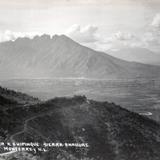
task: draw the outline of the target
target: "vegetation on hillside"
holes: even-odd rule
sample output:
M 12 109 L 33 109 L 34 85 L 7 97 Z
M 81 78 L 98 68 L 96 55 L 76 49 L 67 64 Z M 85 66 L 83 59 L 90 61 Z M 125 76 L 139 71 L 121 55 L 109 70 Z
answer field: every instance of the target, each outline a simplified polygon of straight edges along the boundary
M 27 154 L 19 154 L 19 152 L 9 155 L 8 159 L 11 160 L 15 159 L 19 160 L 32 158 L 36 160 L 88 160 L 159 160 L 160 156 L 160 125 L 154 121 L 122 108 L 114 103 L 102 102 L 97 102 L 92 100 L 88 100 L 85 96 L 75 96 L 71 98 L 67 97 L 55 98 L 47 101 L 25 106 L 26 105 L 18 105 L 14 107 L 9 107 L 6 109 L 0 110 L 0 125 L 1 127 L 0 132 L 1 140 L 7 141 L 26 142 L 50 142 L 73 143 L 86 143 L 90 146 L 86 148 L 69 147 L 55 148 L 51 148 L 46 152 L 37 152 L 37 156 L 30 152 Z M 4 100 L 3 103 L 9 103 Z

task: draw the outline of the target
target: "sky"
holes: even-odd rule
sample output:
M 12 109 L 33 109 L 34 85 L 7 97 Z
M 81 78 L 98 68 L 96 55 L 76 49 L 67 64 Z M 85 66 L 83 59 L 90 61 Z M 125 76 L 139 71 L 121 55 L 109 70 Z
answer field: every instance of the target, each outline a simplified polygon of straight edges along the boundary
M 26 0 L 0 0 L 0 41 L 14 40 L 15 38 L 27 36 L 32 37 L 37 34 L 41 34 L 45 33 L 53 35 L 54 34 L 65 34 L 80 43 L 87 46 L 100 51 L 117 50 L 121 48 L 128 47 L 136 47 L 147 48 L 159 54 L 160 46 L 160 0 Z

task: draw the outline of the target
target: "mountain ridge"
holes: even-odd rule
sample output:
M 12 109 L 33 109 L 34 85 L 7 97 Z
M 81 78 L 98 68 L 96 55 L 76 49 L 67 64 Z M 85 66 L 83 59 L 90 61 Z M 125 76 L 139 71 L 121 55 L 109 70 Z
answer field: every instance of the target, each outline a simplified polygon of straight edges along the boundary
M 128 48 L 123 48 L 119 50 L 115 51 L 108 51 L 109 55 L 111 55 L 118 58 L 125 60 L 131 61 L 133 62 L 137 62 L 146 64 L 155 65 L 160 65 L 160 55 L 149 50 L 150 49 L 143 48 L 133 47 L 135 48 L 132 47 Z
M 81 45 L 64 35 L 59 36 L 57 35 L 51 37 L 48 35 L 44 35 L 40 36 L 37 36 L 32 39 L 26 38 L 20 38 L 14 41 L 4 42 L 0 44 L 0 54 L 1 58 L 0 63 L 0 73 L 2 78 L 41 78 L 45 77 L 49 78 L 64 77 L 79 77 L 103 79 L 112 78 L 124 78 L 147 77 L 155 77 L 160 76 L 160 67 L 156 66 L 140 64 L 140 63 L 129 62 L 115 58 L 105 53 L 101 52 L 94 51 L 94 50 Z

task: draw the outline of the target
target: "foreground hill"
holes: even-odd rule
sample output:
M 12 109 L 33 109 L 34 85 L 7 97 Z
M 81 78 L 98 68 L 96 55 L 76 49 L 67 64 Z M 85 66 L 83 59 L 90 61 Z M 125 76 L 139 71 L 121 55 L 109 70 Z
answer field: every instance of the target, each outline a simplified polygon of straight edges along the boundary
M 33 105 L 40 103 L 40 100 L 37 98 L 35 98 L 26 94 L 18 92 L 4 88 L 0 87 L 0 140 L 4 141 L 7 137 L 11 133 L 18 129 L 19 129 L 19 126 L 22 126 L 23 122 L 22 120 L 23 118 L 22 112 L 21 111 L 24 110 L 27 112 L 27 107 Z M 20 110 L 20 113 L 19 111 Z M 20 117 L 22 118 L 19 118 Z
M 125 60 L 129 61 L 142 63 L 147 64 L 156 65 L 160 65 L 160 55 L 153 52 L 147 49 L 143 48 L 122 48 L 122 49 L 115 51 L 110 51 L 109 54 L 115 57 Z
M 138 63 L 129 62 L 115 58 L 107 54 L 100 52 L 95 51 L 79 44 L 67 37 L 63 35 L 59 36 L 56 35 L 51 38 L 49 35 L 44 35 L 40 36 L 37 36 L 32 39 L 26 38 L 19 38 L 12 42 L 12 41 L 0 43 L 0 72 L 1 78 L 40 78 L 73 77 L 80 77 L 101 79 L 102 78 L 108 79 L 113 78 L 119 78 L 154 77 L 160 76 L 160 67 L 156 66 L 146 65 Z
M 72 98 L 56 98 L 46 102 L 38 103 L 33 105 L 14 108 L 9 108 L 3 112 L 1 111 L 0 121 L 1 131 L 1 140 L 14 142 L 47 142 L 76 143 L 88 143 L 89 147 L 81 147 L 83 148 L 73 147 L 52 148 L 45 152 L 37 152 L 37 154 L 30 152 L 27 153 L 23 152 L 18 152 L 7 155 L 0 156 L 2 160 L 11 159 L 22 160 L 24 159 L 29 160 L 33 159 L 38 160 L 104 160 L 159 160 L 160 156 L 160 125 L 152 120 L 134 113 L 128 111 L 113 103 L 103 102 L 99 102 L 88 100 L 83 96 L 76 96 Z

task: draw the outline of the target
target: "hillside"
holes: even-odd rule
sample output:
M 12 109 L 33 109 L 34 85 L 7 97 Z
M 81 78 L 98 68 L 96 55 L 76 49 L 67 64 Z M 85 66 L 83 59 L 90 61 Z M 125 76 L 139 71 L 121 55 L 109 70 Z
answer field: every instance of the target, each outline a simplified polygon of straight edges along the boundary
M 83 96 L 76 96 L 72 98 L 56 98 L 48 101 L 25 107 L 10 108 L 3 112 L 1 111 L 0 121 L 1 125 L 1 140 L 21 142 L 51 142 L 74 143 L 88 143 L 89 147 L 85 148 L 67 147 L 49 149 L 49 151 L 37 153 L 36 155 L 31 152 L 26 153 L 24 152 L 18 152 L 10 154 L 6 156 L 1 156 L 1 160 L 12 159 L 21 160 L 25 159 L 30 160 L 30 159 L 39 160 L 81 160 L 79 159 L 88 160 L 140 160 L 158 160 L 160 157 L 160 125 L 152 120 L 134 113 L 128 111 L 113 103 L 103 102 L 99 102 L 88 100 Z
M 108 51 L 109 54 L 115 57 L 128 61 L 137 62 L 146 64 L 155 65 L 160 65 L 160 55 L 153 52 L 147 49 L 143 48 L 122 48 L 122 49 L 115 51 Z
M 26 38 L 19 38 L 14 41 L 11 41 L 0 43 L 0 71 L 1 79 L 16 78 L 39 78 L 74 77 L 74 78 L 78 77 L 102 79 L 122 78 L 151 77 L 155 77 L 160 76 L 160 67 L 131 62 L 129 62 L 115 58 L 105 53 L 95 51 L 79 44 L 64 35 L 59 36 L 57 35 L 51 37 L 48 35 L 44 35 L 40 36 L 36 36 L 32 39 Z
M 4 88 L 0 87 L 0 106 L 6 106 L 6 109 L 9 105 L 10 106 L 14 107 L 12 106 L 23 105 L 28 105 L 35 104 L 39 102 L 40 102 L 38 98 L 35 98 L 26 94 L 18 92 Z
M 27 107 L 33 105 L 40 103 L 40 100 L 37 98 L 35 98 L 26 94 L 18 92 L 4 88 L 0 87 L 0 140 L 3 140 L 7 138 L 12 131 L 14 132 L 20 126 L 22 126 L 23 122 L 24 121 L 22 121 L 25 116 L 24 116 L 22 111 L 25 110 L 26 113 L 27 109 L 26 111 Z M 28 115 L 27 113 L 24 114 Z

